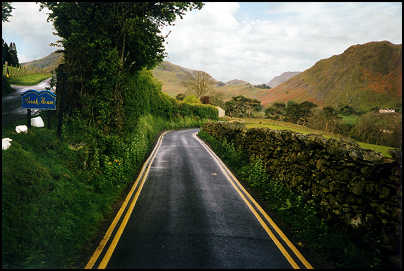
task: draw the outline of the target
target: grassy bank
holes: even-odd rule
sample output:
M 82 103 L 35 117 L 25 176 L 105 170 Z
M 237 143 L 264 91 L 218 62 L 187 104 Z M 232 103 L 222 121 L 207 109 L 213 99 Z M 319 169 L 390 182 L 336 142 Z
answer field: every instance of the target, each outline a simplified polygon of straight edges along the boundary
M 382 262 L 374 248 L 369 248 L 361 244 L 354 232 L 326 222 L 317 215 L 318 211 L 315 207 L 305 204 L 303 198 L 299 195 L 288 189 L 282 183 L 270 180 L 266 168 L 265 161 L 255 157 L 247 157 L 245 153 L 239 151 L 233 144 L 226 142 L 226 140 L 220 141 L 210 135 L 202 130 L 198 136 L 208 143 L 218 156 L 226 163 L 241 182 L 260 204 L 274 219 L 279 226 L 315 268 L 374 268 L 383 266 Z
M 386 157 L 391 158 L 390 150 L 394 150 L 393 147 L 371 144 L 354 140 L 354 139 L 340 135 L 318 130 L 313 129 L 300 125 L 292 123 L 268 119 L 257 119 L 247 118 L 243 119 L 233 118 L 226 118 L 228 121 L 235 120 L 241 122 L 245 124 L 246 128 L 268 128 L 278 130 L 288 130 L 305 134 L 314 134 L 321 135 L 326 138 L 343 139 L 349 141 L 356 142 L 361 148 L 366 149 L 372 150 L 380 153 Z
M 139 118 L 136 127 L 123 138 L 116 136 L 106 136 L 96 130 L 87 128 L 77 122 L 72 126 L 65 126 L 62 140 L 57 139 L 55 130 L 44 128 L 33 128 L 29 134 L 16 134 L 12 127 L 3 129 L 3 137 L 9 137 L 13 139 L 11 147 L 2 153 L 2 268 L 81 268 L 85 265 L 99 241 L 98 237 L 104 233 L 107 225 L 115 213 L 115 208 L 136 176 L 152 148 L 159 133 L 164 130 L 199 126 L 205 121 L 195 117 L 180 117 L 173 121 L 147 114 Z

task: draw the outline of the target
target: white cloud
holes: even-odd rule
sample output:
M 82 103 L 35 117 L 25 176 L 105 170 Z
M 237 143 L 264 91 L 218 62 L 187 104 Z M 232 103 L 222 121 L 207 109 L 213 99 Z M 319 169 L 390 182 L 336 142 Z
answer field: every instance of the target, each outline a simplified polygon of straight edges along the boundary
M 44 57 L 57 49 L 48 45 L 60 38 L 52 34 L 55 30 L 52 23 L 48 23 L 47 20 L 46 10 L 39 12 L 39 4 L 32 2 L 11 2 L 13 9 L 10 17 L 8 18 L 9 22 L 2 23 L 2 36 L 5 41 L 9 43 L 11 42 L 15 42 L 20 63 L 25 62 Z
M 172 32 L 167 40 L 168 61 L 190 68 L 207 71 L 218 80 L 227 81 L 235 78 L 245 80 L 255 84 L 269 81 L 275 76 L 287 71 L 302 71 L 314 65 L 318 60 L 340 54 L 351 45 L 381 40 L 388 40 L 394 43 L 402 43 L 402 15 L 401 6 L 390 3 L 271 3 L 267 16 L 260 19 L 238 21 L 236 15 L 240 7 L 239 3 L 208 3 L 201 9 L 185 15 L 183 20 L 178 20 L 175 26 L 170 28 Z
M 179 65 L 208 72 L 218 80 L 227 81 L 238 78 L 255 84 L 267 82 L 284 71 L 302 71 L 314 65 L 318 60 L 340 54 L 351 45 L 382 40 L 388 40 L 394 43 L 402 43 L 402 3 L 369 3 L 360 2 L 350 3 L 313 3 L 269 2 L 264 4 L 225 2 L 209 2 L 200 10 L 196 10 L 186 14 L 182 20 L 178 19 L 175 25 L 162 30 L 164 34 L 172 31 L 167 40 L 166 49 L 168 56 L 167 60 Z M 8 22 L 2 24 L 2 36 L 8 43 L 15 41 L 20 62 L 24 62 L 43 57 L 57 49 L 48 45 L 53 42 L 60 38 L 51 33 L 55 31 L 52 24 L 46 21 L 47 16 L 45 11 L 39 12 L 39 5 L 32 2 L 10 2 L 14 8 Z M 269 7 L 266 12 L 261 11 L 264 6 Z

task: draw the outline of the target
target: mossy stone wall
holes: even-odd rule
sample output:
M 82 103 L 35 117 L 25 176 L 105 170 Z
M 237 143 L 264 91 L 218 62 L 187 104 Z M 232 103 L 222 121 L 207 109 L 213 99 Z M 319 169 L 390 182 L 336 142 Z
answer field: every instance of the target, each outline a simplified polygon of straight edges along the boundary
M 205 124 L 202 129 L 217 139 L 234 143 L 237 149 L 248 154 L 248 157 L 255 156 L 261 157 L 267 164 L 266 170 L 271 180 L 281 182 L 290 189 L 303 196 L 306 202 L 316 206 L 322 217 L 331 223 L 335 222 L 350 228 L 369 239 L 366 242 L 379 244 L 382 248 L 392 251 L 397 250 L 400 244 L 401 232 L 401 200 L 402 196 L 401 187 L 401 163 L 399 155 L 395 154 L 394 159 L 388 159 L 373 151 L 362 149 L 355 143 L 323 138 L 318 135 L 306 135 L 285 130 L 273 130 L 266 128 L 243 129 L 240 124 L 217 122 Z

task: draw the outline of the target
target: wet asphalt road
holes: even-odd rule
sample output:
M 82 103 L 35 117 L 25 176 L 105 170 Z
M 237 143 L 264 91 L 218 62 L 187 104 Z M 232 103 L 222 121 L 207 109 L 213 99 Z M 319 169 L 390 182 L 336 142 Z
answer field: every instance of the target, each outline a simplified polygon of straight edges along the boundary
M 197 131 L 197 128 L 170 132 L 164 136 L 162 144 L 151 166 L 149 174 L 127 225 L 106 268 L 279 268 L 283 269 L 291 267 L 274 242 L 267 234 L 242 199 L 225 177 L 215 161 L 196 139 L 191 135 Z
M 5 126 L 9 124 L 14 123 L 17 125 L 21 125 L 26 124 L 27 109 L 21 108 L 21 94 L 30 89 L 39 90 L 45 90 L 46 87 L 49 87 L 50 78 L 43 81 L 36 85 L 32 86 L 23 86 L 11 85 L 11 87 L 16 90 L 12 93 L 2 98 L 2 126 Z M 40 111 L 36 109 L 32 109 L 32 116 L 35 116 Z

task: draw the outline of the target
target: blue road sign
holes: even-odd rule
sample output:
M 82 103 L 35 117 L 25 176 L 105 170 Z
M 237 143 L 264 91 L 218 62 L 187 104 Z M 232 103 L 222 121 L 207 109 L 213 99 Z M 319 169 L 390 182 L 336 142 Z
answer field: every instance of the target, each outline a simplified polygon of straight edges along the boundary
M 47 90 L 38 91 L 36 90 L 30 89 L 21 94 L 22 102 L 21 106 L 23 107 L 21 108 L 33 109 L 37 109 L 56 110 L 56 94 L 53 93 Z

